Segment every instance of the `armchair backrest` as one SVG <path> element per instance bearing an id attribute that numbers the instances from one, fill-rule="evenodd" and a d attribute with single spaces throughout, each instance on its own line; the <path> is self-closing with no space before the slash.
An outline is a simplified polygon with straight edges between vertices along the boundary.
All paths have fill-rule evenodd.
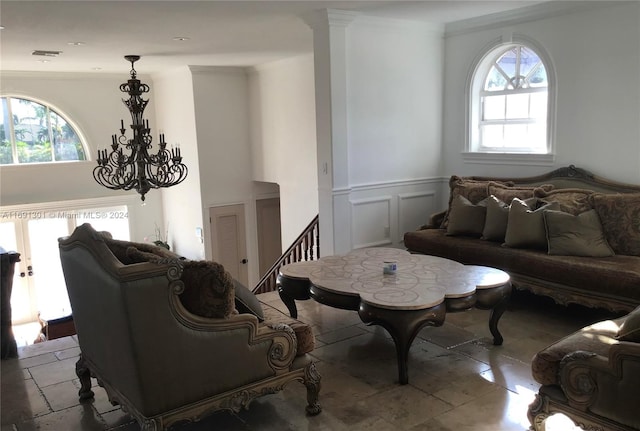
<path id="1" fill-rule="evenodd" d="M 70 237 L 59 239 L 61 262 L 83 357 L 107 380 L 135 404 L 143 404 L 143 376 L 139 369 L 138 352 L 141 332 L 145 332 L 144 319 L 139 319 L 139 315 L 153 308 L 154 304 L 149 303 L 150 296 L 146 295 L 149 289 L 157 290 L 165 285 L 164 294 L 165 303 L 170 282 L 167 276 L 170 264 L 141 263 L 132 265 L 124 265 L 111 252 L 102 235 L 94 230 L 88 223 L 77 228 Z M 147 328 L 147 337 L 155 337 L 154 328 Z"/>

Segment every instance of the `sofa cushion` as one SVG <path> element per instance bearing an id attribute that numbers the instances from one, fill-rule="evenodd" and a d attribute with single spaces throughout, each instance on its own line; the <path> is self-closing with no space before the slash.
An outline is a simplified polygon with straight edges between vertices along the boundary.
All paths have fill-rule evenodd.
<path id="1" fill-rule="evenodd" d="M 300 356 L 310 352 L 315 348 L 315 337 L 312 327 L 305 323 L 291 317 L 285 314 L 279 310 L 268 304 L 262 303 L 264 311 L 265 324 L 273 324 L 282 323 L 286 324 L 292 328 L 296 336 L 297 342 L 297 356 Z"/>
<path id="2" fill-rule="evenodd" d="M 235 290 L 235 298 L 234 300 L 237 311 L 241 314 L 252 314 L 256 316 L 260 322 L 264 320 L 264 312 L 260 302 L 254 293 L 252 292 L 236 279 L 233 279 Z"/>
<path id="3" fill-rule="evenodd" d="M 153 244 L 111 239 L 106 233 L 101 232 L 106 245 L 119 261 L 126 265 L 136 263 L 151 261 L 158 261 L 161 259 L 183 259 L 183 257 L 164 248 Z"/>
<path id="4" fill-rule="evenodd" d="M 492 194 L 487 200 L 487 208 L 485 220 L 485 224 L 483 228 L 481 239 L 503 243 L 504 241 L 508 222 L 508 218 L 510 205 L 502 201 Z M 531 198 L 523 200 L 531 209 L 537 202 L 536 198 Z"/>
<path id="5" fill-rule="evenodd" d="M 602 321 L 586 327 L 570 335 L 559 340 L 536 354 L 532 360 L 532 374 L 535 380 L 543 385 L 549 385 L 560 384 L 559 379 L 559 373 L 560 363 L 567 354 L 577 351 L 582 351 L 591 352 L 601 356 L 607 359 L 610 346 L 616 342 L 615 338 L 618 332 L 619 325 L 622 323 L 622 318 L 619 319 Z"/>
<path id="6" fill-rule="evenodd" d="M 556 189 L 548 191 L 542 188 L 539 188 L 534 191 L 535 197 L 536 197 L 546 202 L 558 202 L 560 211 L 576 215 L 589 210 L 593 208 L 589 198 L 594 192 L 590 190 L 573 188 L 561 189 Z"/>
<path id="7" fill-rule="evenodd" d="M 620 327 L 616 336 L 617 339 L 621 341 L 640 342 L 640 306 L 623 318 L 624 320 Z"/>
<path id="8" fill-rule="evenodd" d="M 599 218 L 595 210 L 590 210 L 577 215 L 573 215 L 562 211 L 544 210 L 543 215 L 548 245 L 548 254 L 553 255 L 566 255 L 600 257 L 605 257 L 614 255 L 605 238 Z"/>
<path id="9" fill-rule="evenodd" d="M 449 212 L 449 221 L 447 227 L 447 235 L 467 235 L 479 237 L 482 233 L 485 222 L 487 200 L 486 198 L 475 204 L 471 203 L 468 199 L 461 195 L 457 195 L 453 200 Z"/>
<path id="10" fill-rule="evenodd" d="M 212 318 L 227 318 L 236 311 L 235 304 L 235 287 L 231 276 L 220 263 L 209 261 L 184 261 L 181 279 L 185 287 L 183 292 L 180 296 L 181 302 L 188 311 L 196 315 Z"/>
<path id="11" fill-rule="evenodd" d="M 540 285 L 555 284 L 589 295 L 606 298 L 619 298 L 632 304 L 640 304 L 640 258 L 635 256 L 616 255 L 604 258 L 596 258 L 576 256 L 553 256 L 542 250 L 504 247 L 499 243 L 463 236 L 447 236 L 444 229 L 426 229 L 426 230 L 406 232 L 404 236 L 404 246 L 412 252 L 428 254 L 452 259 L 465 264 L 480 265 L 499 268 L 514 276 L 527 276 L 537 280 Z"/>
<path id="12" fill-rule="evenodd" d="M 640 256 L 640 193 L 624 194 L 610 194 L 594 193 L 590 198 L 591 203 L 596 210 L 600 218 L 607 241 L 615 253 L 636 256 Z"/>
<path id="13" fill-rule="evenodd" d="M 536 192 L 545 191 L 551 191 L 555 186 L 551 184 L 546 184 L 538 186 L 510 186 L 497 182 L 489 181 L 487 188 L 487 195 L 493 195 L 505 203 L 510 204 L 514 198 L 518 198 L 522 200 L 534 197 Z"/>
<path id="14" fill-rule="evenodd" d="M 510 206 L 504 244 L 508 247 L 521 248 L 526 248 L 547 249 L 547 241 L 543 215 L 544 210 L 556 209 L 560 206 L 556 203 L 548 203 L 536 209 L 530 208 L 531 202 L 526 202 L 516 197 L 513 200 Z"/>

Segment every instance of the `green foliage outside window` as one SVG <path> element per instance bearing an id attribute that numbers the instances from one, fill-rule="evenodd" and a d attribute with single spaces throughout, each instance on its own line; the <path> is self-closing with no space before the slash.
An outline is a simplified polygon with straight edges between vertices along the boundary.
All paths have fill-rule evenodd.
<path id="1" fill-rule="evenodd" d="M 49 162 L 86 160 L 85 150 L 77 132 L 73 128 L 63 117 L 48 107 L 33 101 L 25 99 L 2 97 L 0 106 L 2 122 L 0 126 L 0 137 L 2 141 L 0 145 L 0 165 Z M 14 148 L 16 157 L 14 160 Z"/>

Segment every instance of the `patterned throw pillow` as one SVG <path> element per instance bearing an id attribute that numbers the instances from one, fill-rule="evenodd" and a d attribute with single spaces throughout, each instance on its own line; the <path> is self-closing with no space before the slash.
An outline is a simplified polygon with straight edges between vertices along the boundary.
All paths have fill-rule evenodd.
<path id="1" fill-rule="evenodd" d="M 535 196 L 540 199 L 546 202 L 558 202 L 560 206 L 560 210 L 570 214 L 577 215 L 593 208 L 589 198 L 594 192 L 590 190 L 580 189 L 569 189 L 556 189 L 549 191 L 542 189 L 535 190 Z"/>
<path id="2" fill-rule="evenodd" d="M 212 318 L 227 318 L 236 311 L 235 306 L 235 287 L 231 276 L 220 263 L 209 261 L 185 261 L 181 279 L 185 286 L 184 292 L 179 296 L 186 309 L 195 315 Z"/>
<path id="3" fill-rule="evenodd" d="M 620 194 L 613 194 L 595 193 L 590 196 L 590 202 L 597 212 L 601 222 L 608 243 L 616 254 L 640 256 L 640 193 Z"/>
<path id="4" fill-rule="evenodd" d="M 506 186 L 503 184 L 496 182 L 489 182 L 487 189 L 487 196 L 493 195 L 507 204 L 510 204 L 515 197 L 522 200 L 534 197 L 536 192 L 541 191 L 550 191 L 554 189 L 554 185 L 550 184 L 546 184 L 538 186 Z"/>

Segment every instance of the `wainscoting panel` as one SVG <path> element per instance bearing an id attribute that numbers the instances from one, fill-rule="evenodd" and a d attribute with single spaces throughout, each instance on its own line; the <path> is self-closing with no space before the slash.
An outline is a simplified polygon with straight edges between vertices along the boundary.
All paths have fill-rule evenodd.
<path id="1" fill-rule="evenodd" d="M 351 214 L 352 218 L 351 224 L 352 228 L 352 243 L 354 249 L 392 244 L 391 233 L 391 206 L 392 196 L 386 195 L 369 198 L 351 200 L 352 208 Z"/>
<path id="2" fill-rule="evenodd" d="M 435 191 L 424 191 L 426 192 L 404 193 L 398 194 L 399 233 L 402 238 L 405 232 L 412 231 L 427 223 L 429 217 L 437 206 L 437 195 Z"/>

